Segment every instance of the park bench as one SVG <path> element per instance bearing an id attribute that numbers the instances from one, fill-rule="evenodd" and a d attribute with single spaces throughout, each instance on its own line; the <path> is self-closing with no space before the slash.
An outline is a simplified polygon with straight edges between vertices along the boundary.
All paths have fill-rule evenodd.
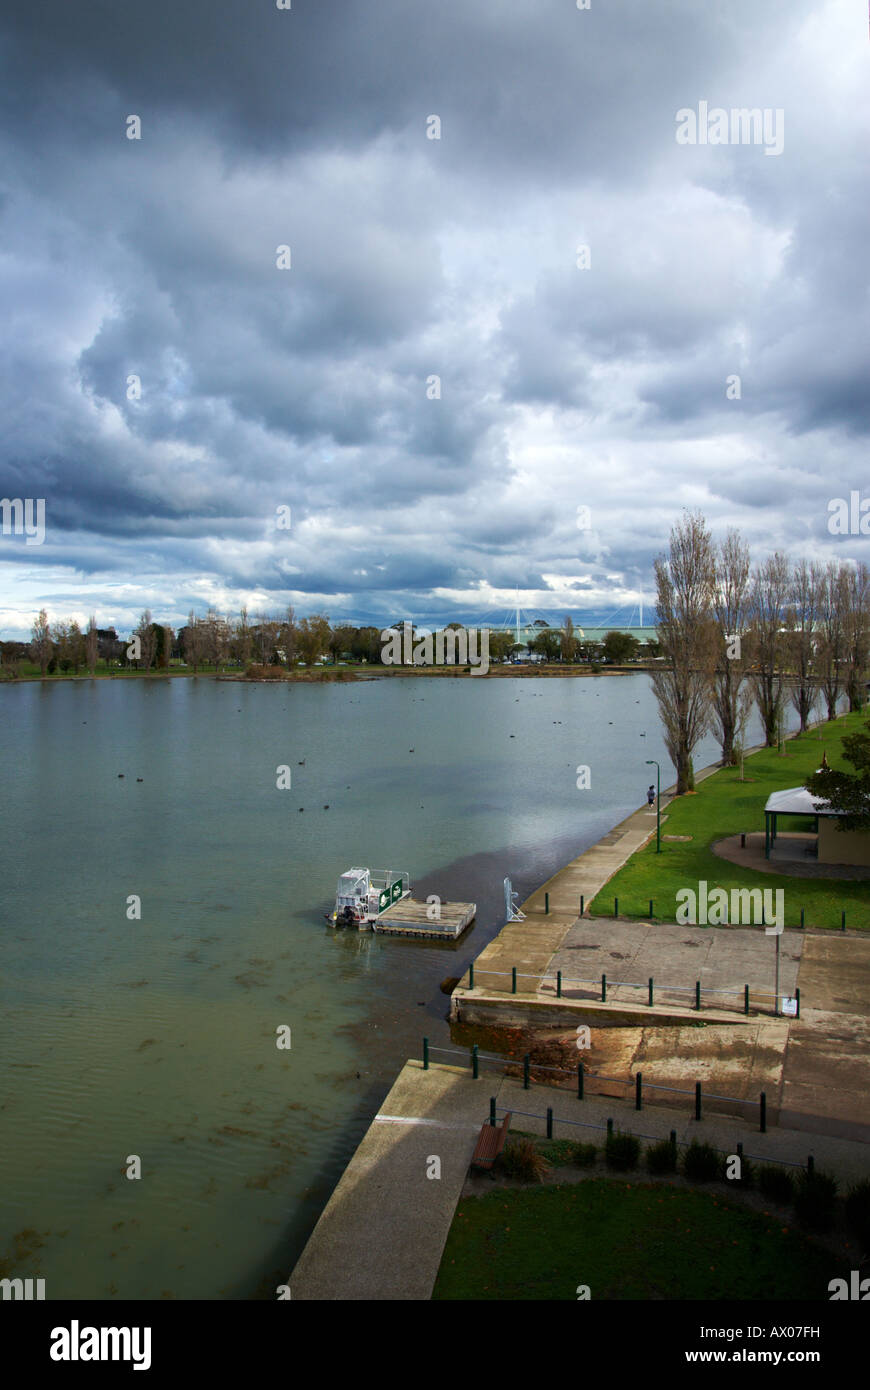
<path id="1" fill-rule="evenodd" d="M 471 1167 L 486 1170 L 492 1169 L 494 1162 L 501 1152 L 507 1139 L 509 1126 L 512 1112 L 508 1112 L 500 1126 L 495 1126 L 488 1122 L 483 1125 L 471 1160 Z"/>

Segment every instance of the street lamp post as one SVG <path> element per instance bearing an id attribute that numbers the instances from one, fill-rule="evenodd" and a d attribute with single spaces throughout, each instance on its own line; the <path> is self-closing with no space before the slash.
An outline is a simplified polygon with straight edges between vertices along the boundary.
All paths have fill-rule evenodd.
<path id="1" fill-rule="evenodd" d="M 656 760 L 646 759 L 647 765 L 655 765 L 657 769 L 657 794 L 656 803 L 657 825 L 657 842 L 656 853 L 661 853 L 660 816 L 660 766 Z"/>

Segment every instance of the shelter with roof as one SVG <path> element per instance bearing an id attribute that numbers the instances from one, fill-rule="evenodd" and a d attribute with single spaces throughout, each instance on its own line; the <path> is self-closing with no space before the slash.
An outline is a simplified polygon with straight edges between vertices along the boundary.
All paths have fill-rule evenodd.
<path id="1" fill-rule="evenodd" d="M 810 817 L 814 822 L 813 832 L 816 836 L 815 847 L 809 841 L 805 852 L 814 855 L 820 863 L 870 866 L 870 830 L 841 831 L 836 823 L 843 813 L 833 809 L 827 801 L 813 796 L 805 787 L 797 787 L 772 793 L 765 804 L 765 858 L 769 859 L 779 832 L 778 824 L 781 817 Z"/>

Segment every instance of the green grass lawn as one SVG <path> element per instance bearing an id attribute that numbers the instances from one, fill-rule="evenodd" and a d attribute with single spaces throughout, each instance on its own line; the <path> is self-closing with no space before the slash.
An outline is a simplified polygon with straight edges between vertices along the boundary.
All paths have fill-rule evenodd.
<path id="1" fill-rule="evenodd" d="M 764 831 L 764 804 L 773 791 L 802 785 L 819 764 L 825 750 L 830 766 L 854 772 L 842 756 L 842 737 L 867 723 L 867 713 L 853 713 L 821 727 L 821 740 L 816 730 L 785 742 L 785 756 L 767 748 L 745 759 L 745 782 L 740 781 L 739 768 L 723 769 L 698 783 L 696 793 L 675 799 L 668 805 L 662 835 L 692 835 L 690 842 L 662 842 L 662 854 L 656 854 L 655 836 L 612 878 L 590 904 L 592 916 L 605 916 L 613 914 L 614 897 L 619 898 L 619 916 L 647 917 L 652 897 L 655 917 L 674 922 L 677 908 L 676 892 L 706 879 L 709 892 L 715 887 L 784 889 L 785 926 L 800 926 L 800 908 L 805 908 L 805 926 L 839 928 L 844 909 L 848 928 L 870 929 L 870 881 L 838 879 L 822 880 L 761 873 L 730 864 L 712 853 L 710 843 L 731 834 Z M 802 821 L 784 819 L 779 821 L 779 832 L 812 828 Z"/>
<path id="2" fill-rule="evenodd" d="M 592 1300 L 763 1300 L 778 1299 L 829 1300 L 828 1282 L 844 1273 L 835 1256 L 791 1228 L 791 1219 L 771 1208 L 770 1215 L 726 1202 L 712 1194 L 658 1185 L 595 1178 L 572 1184 L 526 1188 L 504 1188 L 460 1201 L 451 1226 L 433 1294 L 438 1300 L 577 1300 L 577 1286 L 588 1285 Z"/>

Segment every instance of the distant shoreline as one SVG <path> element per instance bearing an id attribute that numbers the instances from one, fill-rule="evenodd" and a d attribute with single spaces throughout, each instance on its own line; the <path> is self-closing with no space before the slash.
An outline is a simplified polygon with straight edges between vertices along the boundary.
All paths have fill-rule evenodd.
<path id="1" fill-rule="evenodd" d="M 256 684 L 308 683 L 317 684 L 340 684 L 363 680 L 374 680 L 407 677 L 428 677 L 481 680 L 491 678 L 565 678 L 618 676 L 649 672 L 658 668 L 641 664 L 630 666 L 610 666 L 596 671 L 589 667 L 549 665 L 492 665 L 486 673 L 476 674 L 474 669 L 432 666 L 340 667 L 323 667 L 312 670 L 292 670 L 275 677 L 251 677 L 240 673 L 223 671 L 121 671 L 74 675 L 22 675 L 0 680 L 0 689 L 29 683 L 62 684 L 87 681 L 188 679 L 192 678 Z"/>

